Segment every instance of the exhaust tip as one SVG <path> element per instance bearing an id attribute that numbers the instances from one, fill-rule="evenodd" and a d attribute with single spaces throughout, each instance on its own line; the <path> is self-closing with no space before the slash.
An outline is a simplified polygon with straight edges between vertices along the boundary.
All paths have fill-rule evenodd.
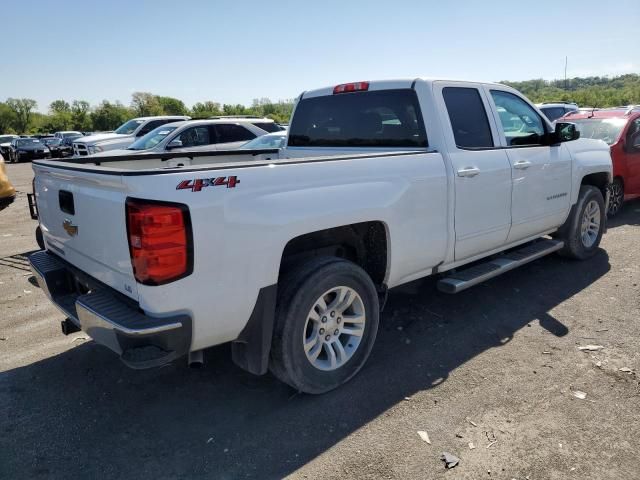
<path id="1" fill-rule="evenodd" d="M 198 369 L 202 367 L 204 363 L 203 353 L 202 349 L 197 351 L 189 352 L 188 357 L 188 364 L 190 368 Z"/>

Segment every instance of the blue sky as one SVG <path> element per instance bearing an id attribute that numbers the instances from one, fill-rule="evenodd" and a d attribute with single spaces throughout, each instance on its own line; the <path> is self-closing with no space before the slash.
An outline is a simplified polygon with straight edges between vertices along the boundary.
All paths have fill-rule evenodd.
<path id="1" fill-rule="evenodd" d="M 640 4 L 639 0 L 525 1 L 478 1 L 360 0 L 287 1 L 219 0 L 93 1 L 59 0 L 54 4 L 25 0 L 5 6 L 2 24 L 3 60 L 0 64 L 0 101 L 12 96 L 37 99 L 39 111 L 46 111 L 52 99 L 84 99 L 95 105 L 104 99 L 128 102 L 133 91 L 144 91 L 181 98 L 189 106 L 200 100 L 250 104 L 253 98 L 268 97 L 273 100 L 293 98 L 302 90 L 350 81 L 425 76 L 497 81 L 563 77 L 565 55 L 569 56 L 568 76 L 601 75 L 640 72 Z"/>

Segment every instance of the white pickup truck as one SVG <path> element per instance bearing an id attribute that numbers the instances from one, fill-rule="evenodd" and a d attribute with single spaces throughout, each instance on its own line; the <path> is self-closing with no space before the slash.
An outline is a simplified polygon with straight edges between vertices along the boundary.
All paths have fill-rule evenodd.
<path id="1" fill-rule="evenodd" d="M 73 141 L 73 152 L 74 156 L 87 156 L 106 151 L 126 148 L 138 138 L 142 137 L 156 128 L 168 123 L 189 120 L 189 116 L 152 116 L 150 117 L 140 117 L 129 120 L 116 129 L 114 132 L 100 133 L 82 137 Z"/>
<path id="2" fill-rule="evenodd" d="M 163 153 L 81 159 L 80 163 L 34 161 L 35 189 L 46 249 L 30 256 L 33 272 L 43 290 L 68 318 L 62 323 L 65 334 L 80 329 L 118 354 L 126 364 L 136 369 L 160 365 L 186 354 L 195 362 L 206 347 L 231 341 L 234 362 L 256 375 L 269 371 L 301 392 L 324 393 L 347 381 L 364 365 L 375 341 L 381 309 L 388 289 L 428 275 L 439 275 L 438 288 L 452 294 L 552 252 L 583 260 L 596 253 L 604 230 L 607 193 L 612 174 L 609 148 L 602 142 L 580 138 L 573 124 L 557 123 L 554 128 L 524 96 L 504 85 L 418 79 L 351 83 L 304 92 L 297 100 L 286 144 L 278 159 L 268 159 L 274 150 Z"/>

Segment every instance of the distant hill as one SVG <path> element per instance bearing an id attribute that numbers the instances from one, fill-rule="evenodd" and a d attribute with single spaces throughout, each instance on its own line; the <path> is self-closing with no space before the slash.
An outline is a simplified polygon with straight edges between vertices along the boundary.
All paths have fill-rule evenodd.
<path id="1" fill-rule="evenodd" d="M 640 104 L 640 74 L 627 74 L 615 77 L 578 77 L 567 79 L 566 90 L 564 80 L 554 80 L 550 81 L 539 79 L 519 82 L 505 81 L 499 82 L 512 86 L 524 94 L 531 100 L 535 102 L 570 101 L 576 102 L 581 106 L 606 107 L 633 104 Z"/>

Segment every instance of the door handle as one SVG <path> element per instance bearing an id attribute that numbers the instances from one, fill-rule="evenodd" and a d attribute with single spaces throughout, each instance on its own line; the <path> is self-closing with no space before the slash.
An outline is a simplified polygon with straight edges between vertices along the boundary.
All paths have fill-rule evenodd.
<path id="1" fill-rule="evenodd" d="M 473 177 L 479 174 L 480 172 L 479 168 L 475 167 L 467 167 L 460 169 L 456 172 L 459 177 Z"/>
<path id="2" fill-rule="evenodd" d="M 526 169 L 530 167 L 531 166 L 531 162 L 529 161 L 519 161 L 515 163 L 514 162 L 513 168 L 518 169 Z"/>

